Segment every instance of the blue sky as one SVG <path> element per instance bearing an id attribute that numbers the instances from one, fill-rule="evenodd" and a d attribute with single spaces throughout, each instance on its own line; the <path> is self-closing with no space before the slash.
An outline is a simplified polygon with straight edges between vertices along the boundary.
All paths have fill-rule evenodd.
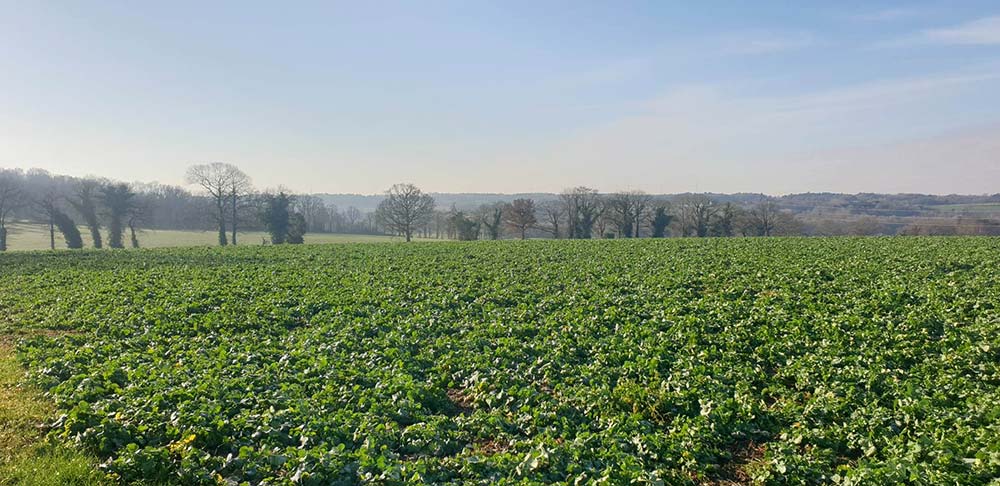
<path id="1" fill-rule="evenodd" d="M 432 191 L 473 192 L 556 191 L 579 183 L 609 191 L 636 187 L 652 192 L 703 191 L 788 193 L 805 191 L 975 193 L 1000 192 L 1000 2 L 986 1 L 922 3 L 904 2 L 288 2 L 0 2 L 0 167 L 43 167 L 54 172 L 180 183 L 187 164 L 223 160 L 243 167 L 260 186 L 284 185 L 300 191 L 374 193 L 398 181 L 410 181 Z"/>

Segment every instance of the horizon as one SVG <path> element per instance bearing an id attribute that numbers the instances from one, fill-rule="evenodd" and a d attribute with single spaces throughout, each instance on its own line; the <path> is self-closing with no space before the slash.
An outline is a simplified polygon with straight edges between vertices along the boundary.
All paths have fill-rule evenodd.
<path id="1" fill-rule="evenodd" d="M 851 196 L 872 195 L 900 196 L 917 195 L 940 197 L 987 197 L 1000 195 L 1000 190 L 992 192 L 973 193 L 895 192 L 879 192 L 867 191 L 849 192 L 827 191 L 804 191 L 781 193 L 770 193 L 758 191 L 738 191 L 732 192 L 683 190 L 675 192 L 650 192 L 640 189 L 629 188 L 611 191 L 590 185 L 582 185 L 572 186 L 553 191 L 512 191 L 508 192 L 488 191 L 448 191 L 426 190 L 426 194 L 435 195 L 502 196 L 558 195 L 568 190 L 579 187 L 594 189 L 603 194 L 610 194 L 623 191 L 636 190 L 651 196 L 704 195 L 723 195 L 727 196 L 748 195 L 758 195 L 773 198 L 812 194 L 826 194 Z M 65 176 L 79 179 L 106 180 L 113 182 L 122 182 L 132 185 L 169 185 L 182 188 L 196 193 L 199 192 L 198 185 L 185 182 L 173 183 L 156 180 L 127 180 L 90 173 L 82 175 L 58 173 L 39 167 L 4 167 L 0 166 L 0 170 L 13 170 L 27 173 L 33 170 L 41 170 L 53 176 Z M 278 187 L 257 187 L 261 191 L 283 191 L 292 195 L 334 196 L 385 197 L 386 190 L 372 193 L 352 192 L 336 192 L 320 191 L 316 192 L 300 191 L 279 184 Z"/>
<path id="2" fill-rule="evenodd" d="M 653 194 L 701 193 L 990 195 L 1000 192 L 1000 19 L 1000 4 L 972 0 L 961 2 L 850 2 L 816 7 L 773 3 L 685 6 L 638 3 L 622 5 L 571 2 L 441 3 L 426 6 L 387 1 L 376 5 L 306 3 L 288 7 L 243 3 L 142 5 L 119 3 L 54 5 L 9 3 L 0 22 L 0 93 L 0 167 L 43 170 L 78 177 L 94 175 L 124 181 L 153 181 L 182 186 L 187 166 L 218 160 L 240 166 L 259 187 L 286 186 L 297 193 L 378 195 L 394 183 L 408 180 L 428 192 L 447 194 L 555 193 L 580 184 L 607 192 L 636 189 Z"/>

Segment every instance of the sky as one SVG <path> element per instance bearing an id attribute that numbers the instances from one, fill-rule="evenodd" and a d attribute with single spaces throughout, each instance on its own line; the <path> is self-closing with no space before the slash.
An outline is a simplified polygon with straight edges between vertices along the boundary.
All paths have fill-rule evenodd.
<path id="1" fill-rule="evenodd" d="M 580 184 L 608 191 L 636 189 L 652 192 L 903 192 L 980 194 L 1000 192 L 1000 1 L 919 2 L 826 1 L 527 1 L 115 2 L 0 0 L 0 167 L 42 168 L 55 173 L 183 184 L 186 166 L 219 160 L 240 166 L 261 187 L 285 186 L 300 192 L 377 193 L 397 182 L 411 182 L 432 192 L 554 192 Z"/>

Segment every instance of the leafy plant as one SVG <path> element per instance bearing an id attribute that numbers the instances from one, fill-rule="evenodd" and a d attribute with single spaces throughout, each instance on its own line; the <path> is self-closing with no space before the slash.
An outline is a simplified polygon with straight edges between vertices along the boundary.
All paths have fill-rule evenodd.
<path id="1" fill-rule="evenodd" d="M 986 238 L 774 239 L 494 242 L 144 250 L 132 252 L 0 255 L 0 325 L 77 330 L 59 337 L 37 337 L 19 343 L 20 357 L 65 414 L 52 424 L 55 437 L 82 445 L 105 460 L 105 471 L 122 482 L 158 481 L 180 484 L 698 484 L 989 484 L 1000 472 L 1000 240 Z"/>

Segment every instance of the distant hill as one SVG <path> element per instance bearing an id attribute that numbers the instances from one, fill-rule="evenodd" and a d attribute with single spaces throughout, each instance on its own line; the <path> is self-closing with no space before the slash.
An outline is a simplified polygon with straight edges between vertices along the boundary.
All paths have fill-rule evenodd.
<path id="1" fill-rule="evenodd" d="M 732 194 L 706 193 L 716 201 L 748 206 L 770 197 L 783 208 L 798 214 L 840 214 L 901 217 L 941 214 L 1000 217 L 1000 193 L 991 195 L 947 195 L 862 193 L 856 194 L 828 193 L 804 193 L 773 197 L 757 193 L 736 193 Z M 483 204 L 511 201 L 518 198 L 529 198 L 539 202 L 558 199 L 557 193 L 431 193 L 439 208 L 448 208 L 453 205 L 459 210 L 471 210 Z M 342 209 L 353 206 L 364 212 L 374 211 L 384 196 L 380 195 L 340 194 L 314 194 L 329 204 L 333 204 Z M 673 200 L 691 193 L 651 195 L 655 198 Z"/>
<path id="2" fill-rule="evenodd" d="M 559 195 L 550 193 L 522 193 L 512 194 L 490 193 L 430 193 L 439 208 L 449 208 L 453 205 L 460 210 L 468 210 L 476 208 L 483 204 L 490 204 L 498 202 L 509 202 L 518 198 L 529 198 L 538 202 L 557 199 Z M 322 193 L 313 195 L 323 199 L 326 203 L 336 205 L 339 209 L 353 206 L 364 212 L 370 212 L 375 210 L 384 197 L 383 195 L 337 194 L 330 194 Z"/>

